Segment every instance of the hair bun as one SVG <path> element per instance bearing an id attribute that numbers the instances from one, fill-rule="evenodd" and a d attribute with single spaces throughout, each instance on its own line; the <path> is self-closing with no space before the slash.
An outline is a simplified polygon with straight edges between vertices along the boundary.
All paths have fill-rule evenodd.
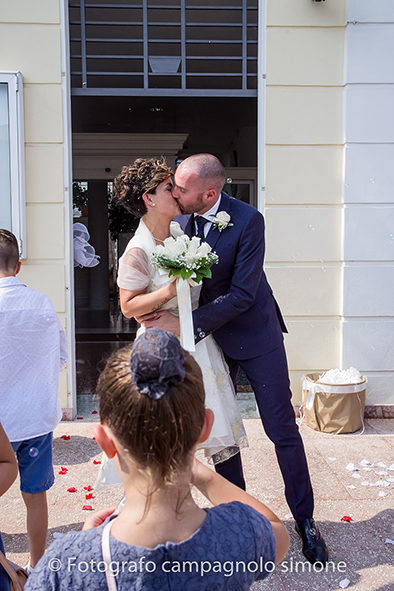
<path id="1" fill-rule="evenodd" d="M 132 378 L 139 392 L 147 395 L 153 399 L 160 399 L 167 391 L 170 386 L 177 385 L 183 382 L 185 375 L 184 363 L 185 359 L 185 354 L 181 346 L 179 341 L 175 335 L 162 329 L 154 328 L 148 330 L 138 337 L 134 343 L 131 351 L 130 366 Z"/>

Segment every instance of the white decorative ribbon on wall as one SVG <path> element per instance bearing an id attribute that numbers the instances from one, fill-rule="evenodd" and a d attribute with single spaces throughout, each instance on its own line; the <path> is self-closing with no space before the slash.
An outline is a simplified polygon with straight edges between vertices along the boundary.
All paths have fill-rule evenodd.
<path id="1" fill-rule="evenodd" d="M 74 258 L 74 267 L 94 267 L 98 265 L 100 261 L 100 256 L 95 254 L 95 250 L 93 246 L 89 244 L 90 235 L 85 225 L 78 222 L 73 224 L 73 236 Z"/>
<path id="2" fill-rule="evenodd" d="M 194 330 L 193 325 L 191 300 L 190 285 L 189 281 L 178 277 L 176 280 L 176 284 L 178 304 L 180 327 L 180 340 L 183 348 L 190 352 L 194 352 L 195 350 Z"/>

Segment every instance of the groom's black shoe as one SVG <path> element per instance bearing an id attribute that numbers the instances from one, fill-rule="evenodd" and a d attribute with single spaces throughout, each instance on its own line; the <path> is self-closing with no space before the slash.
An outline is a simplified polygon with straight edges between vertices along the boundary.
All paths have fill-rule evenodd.
<path id="1" fill-rule="evenodd" d="M 313 564 L 317 562 L 326 563 L 328 559 L 328 550 L 324 540 L 321 536 L 317 526 L 312 518 L 301 521 L 297 521 L 295 527 L 302 540 L 303 544 L 302 550 L 305 557 Z"/>

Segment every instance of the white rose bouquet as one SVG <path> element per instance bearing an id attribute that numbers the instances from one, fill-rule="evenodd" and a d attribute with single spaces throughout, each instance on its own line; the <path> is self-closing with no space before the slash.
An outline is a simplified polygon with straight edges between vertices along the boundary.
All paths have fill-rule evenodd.
<path id="1" fill-rule="evenodd" d="M 157 267 L 166 271 L 169 277 L 176 277 L 176 282 L 180 327 L 180 338 L 182 346 L 187 350 L 191 352 L 195 351 L 195 346 L 190 291 L 190 285 L 195 285 L 201 282 L 203 278 L 212 278 L 211 266 L 218 262 L 218 255 L 213 251 L 208 243 L 200 241 L 198 237 L 189 238 L 186 234 L 182 234 L 176 238 L 170 237 L 166 239 L 162 245 L 157 246 L 151 256 L 153 264 Z"/>
<path id="2" fill-rule="evenodd" d="M 184 234 L 175 238 L 171 237 L 167 238 L 162 245 L 157 246 L 155 252 L 152 253 L 152 261 L 154 265 L 167 271 L 169 276 L 180 277 L 185 280 L 191 279 L 196 283 L 200 283 L 203 278 L 211 278 L 212 275 L 210 267 L 218 262 L 218 257 L 207 242 L 201 242 L 199 237 L 194 237 L 190 238 Z"/>

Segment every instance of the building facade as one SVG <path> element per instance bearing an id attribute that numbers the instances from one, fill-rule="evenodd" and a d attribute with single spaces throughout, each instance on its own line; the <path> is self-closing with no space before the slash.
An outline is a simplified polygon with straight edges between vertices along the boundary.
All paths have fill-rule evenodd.
<path id="1" fill-rule="evenodd" d="M 227 188 L 259 208 L 266 217 L 266 271 L 290 329 L 286 339 L 295 405 L 301 402 L 301 377 L 308 372 L 353 365 L 368 377 L 367 402 L 369 412 L 390 414 L 394 400 L 394 300 L 392 296 L 394 285 L 394 117 L 391 107 L 394 90 L 394 69 L 392 64 L 394 9 L 390 0 L 328 0 L 319 3 L 312 0 L 214 0 L 208 8 L 198 0 L 140 1 L 41 0 L 33 4 L 26 0 L 0 1 L 0 84 L 7 84 L 7 73 L 20 72 L 23 78 L 24 164 L 25 202 L 18 205 L 25 250 L 21 279 L 49 295 L 68 334 L 71 362 L 60 383 L 59 394 L 65 417 L 72 418 L 77 410 L 77 395 L 85 394 L 83 378 L 90 363 L 95 365 L 105 342 L 110 350 L 126 341 L 133 328 L 123 323 L 114 307 L 113 267 L 128 233 L 120 230 L 115 240 L 108 236 L 107 208 L 109 183 L 120 167 L 138 155 L 166 155 L 172 163 L 196 151 L 212 151 L 222 158 L 232 180 Z M 85 220 L 101 261 L 96 269 L 73 269 L 73 181 L 78 182 L 89 212 Z M 11 190 L 4 192 L 4 206 L 17 197 Z M 9 134 L 17 133 L 10 122 Z"/>

